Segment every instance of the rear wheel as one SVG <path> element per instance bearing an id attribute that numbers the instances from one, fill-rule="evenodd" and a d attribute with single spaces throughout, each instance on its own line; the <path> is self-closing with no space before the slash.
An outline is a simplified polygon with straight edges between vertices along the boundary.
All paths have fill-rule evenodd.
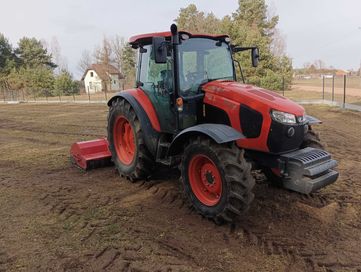
<path id="1" fill-rule="evenodd" d="M 113 161 L 120 174 L 133 181 L 147 177 L 151 172 L 154 164 L 150 154 L 145 145 L 140 124 L 135 112 L 129 103 L 123 99 L 115 99 L 113 102 L 109 110 L 108 121 L 108 134 L 109 148 L 111 152 Z"/>
<path id="2" fill-rule="evenodd" d="M 255 184 L 254 180 L 251 174 L 251 164 L 246 161 L 243 156 L 243 151 L 233 144 L 231 145 L 222 145 L 216 144 L 209 139 L 203 137 L 199 137 L 191 140 L 185 149 L 181 164 L 181 176 L 186 196 L 190 201 L 195 210 L 204 216 L 213 220 L 218 223 L 228 222 L 232 222 L 240 215 L 248 210 L 254 197 L 252 190 Z"/>

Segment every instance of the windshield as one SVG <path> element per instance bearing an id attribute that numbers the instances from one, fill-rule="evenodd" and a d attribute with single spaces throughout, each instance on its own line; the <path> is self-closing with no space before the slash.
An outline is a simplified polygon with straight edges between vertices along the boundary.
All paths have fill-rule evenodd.
<path id="1" fill-rule="evenodd" d="M 200 84 L 217 79 L 223 79 L 234 80 L 234 72 L 230 49 L 227 43 L 205 38 L 193 38 L 184 41 L 179 46 L 179 61 L 180 91 L 182 95 L 197 94 Z"/>

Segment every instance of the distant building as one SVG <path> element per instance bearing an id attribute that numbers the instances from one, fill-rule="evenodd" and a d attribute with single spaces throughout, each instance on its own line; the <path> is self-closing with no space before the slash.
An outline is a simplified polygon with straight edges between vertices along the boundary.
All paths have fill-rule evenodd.
<path id="1" fill-rule="evenodd" d="M 81 80 L 84 81 L 85 93 L 92 93 L 108 91 L 121 91 L 123 84 L 123 80 L 124 78 L 120 71 L 113 66 L 109 64 L 108 65 L 104 64 L 92 64 L 85 72 Z"/>
<path id="2" fill-rule="evenodd" d="M 342 76 L 350 74 L 350 71 L 338 69 L 338 70 L 335 71 L 335 75 L 338 76 Z"/>

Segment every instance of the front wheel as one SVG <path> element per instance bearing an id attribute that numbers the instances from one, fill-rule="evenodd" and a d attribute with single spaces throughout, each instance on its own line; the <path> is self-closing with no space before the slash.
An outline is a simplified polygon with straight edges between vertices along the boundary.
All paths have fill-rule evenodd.
<path id="1" fill-rule="evenodd" d="M 324 150 L 325 148 L 326 147 L 322 144 L 318 133 L 313 130 L 311 126 L 309 126 L 308 130 L 304 137 L 304 139 L 301 145 L 301 148 L 312 147 L 312 148 L 316 148 Z"/>
<path id="2" fill-rule="evenodd" d="M 254 197 L 252 192 L 255 182 L 251 174 L 251 164 L 247 162 L 243 156 L 243 150 L 239 149 L 235 144 L 229 145 L 225 144 L 221 145 L 215 143 L 207 138 L 199 137 L 191 140 L 185 149 L 181 164 L 181 175 L 182 181 L 186 195 L 197 212 L 208 218 L 212 219 L 217 223 L 232 222 L 240 215 L 248 210 Z"/>

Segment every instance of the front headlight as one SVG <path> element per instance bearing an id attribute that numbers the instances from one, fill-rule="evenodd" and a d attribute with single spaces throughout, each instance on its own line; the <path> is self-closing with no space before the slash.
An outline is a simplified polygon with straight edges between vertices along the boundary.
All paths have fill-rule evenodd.
<path id="1" fill-rule="evenodd" d="M 306 121 L 306 117 L 304 114 L 303 116 L 299 116 L 297 117 L 298 123 L 305 123 Z"/>
<path id="2" fill-rule="evenodd" d="M 286 124 L 296 124 L 296 116 L 293 114 L 288 113 L 274 110 L 273 111 L 272 109 L 271 114 L 272 119 L 278 122 Z"/>

